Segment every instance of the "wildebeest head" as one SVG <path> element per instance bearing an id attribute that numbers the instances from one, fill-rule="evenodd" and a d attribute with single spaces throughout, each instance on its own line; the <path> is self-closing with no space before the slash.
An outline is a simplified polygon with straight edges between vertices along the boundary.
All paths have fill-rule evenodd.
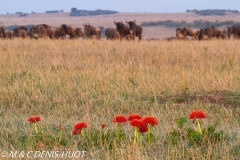
<path id="1" fill-rule="evenodd" d="M 118 22 L 114 21 L 115 26 L 116 24 L 116 29 L 120 32 L 122 28 L 125 24 L 121 21 L 122 22 Z"/>
<path id="2" fill-rule="evenodd" d="M 176 37 L 181 39 L 185 37 L 184 36 L 183 29 L 181 28 L 177 28 L 176 31 Z"/>
<path id="3" fill-rule="evenodd" d="M 0 37 L 5 37 L 5 35 L 4 31 L 3 26 L 0 26 Z"/>
<path id="4" fill-rule="evenodd" d="M 91 34 L 91 25 L 89 24 L 83 24 L 84 28 L 84 32 L 86 36 L 90 36 Z"/>
<path id="5" fill-rule="evenodd" d="M 130 34 L 133 34 L 134 31 L 136 31 L 136 26 L 137 26 L 135 22 L 136 22 L 136 19 L 133 20 L 135 21 L 129 21 L 125 20 L 125 22 L 129 25 L 130 29 Z"/>

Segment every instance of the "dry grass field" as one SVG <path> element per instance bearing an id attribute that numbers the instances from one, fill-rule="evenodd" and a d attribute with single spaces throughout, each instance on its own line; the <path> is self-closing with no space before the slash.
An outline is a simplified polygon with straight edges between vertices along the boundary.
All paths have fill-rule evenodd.
<path id="1" fill-rule="evenodd" d="M 193 13 L 148 13 L 150 12 L 142 13 L 136 13 L 132 12 L 126 13 L 125 12 L 116 14 L 108 15 L 89 16 L 79 17 L 70 17 L 68 12 L 64 13 L 57 13 L 47 14 L 43 13 L 35 14 L 31 14 L 27 17 L 19 17 L 19 15 L 0 15 L 0 24 L 6 26 L 15 25 L 27 25 L 31 24 L 35 25 L 44 23 L 50 25 L 59 27 L 62 24 L 67 24 L 79 27 L 83 27 L 82 24 L 85 23 L 89 23 L 94 26 L 102 26 L 105 28 L 115 28 L 115 25 L 113 24 L 114 20 L 119 21 L 125 21 L 126 19 L 130 20 L 137 19 L 137 24 L 141 24 L 142 22 L 157 21 L 171 20 L 176 21 L 181 21 L 192 22 L 195 20 L 207 20 L 212 22 L 219 21 L 225 21 L 232 20 L 238 22 L 240 21 L 240 14 L 229 13 L 224 16 L 203 16 L 197 15 Z M 157 38 L 161 39 L 166 37 L 175 36 L 175 28 L 168 28 L 161 26 L 155 27 L 143 27 L 143 39 Z M 222 28 L 226 30 L 226 27 Z"/>
<path id="2" fill-rule="evenodd" d="M 153 41 L 131 42 L 127 41 L 61 40 L 43 40 L 15 39 L 13 40 L 1 40 L 0 47 L 0 96 L 0 129 L 0 151 L 61 150 L 83 150 L 87 151 L 84 159 L 175 159 L 205 159 L 238 160 L 240 156 L 240 60 L 239 40 L 189 41 L 174 41 L 170 42 L 160 41 Z M 215 143 L 208 142 L 197 145 L 189 146 L 186 139 L 176 145 L 166 142 L 166 134 L 176 128 L 175 119 L 188 116 L 193 109 L 202 109 L 206 114 L 207 118 L 202 121 L 203 128 L 209 125 L 215 126 L 216 130 L 224 130 L 223 141 Z M 155 142 L 138 144 L 133 141 L 134 132 L 131 126 L 124 124 L 123 129 L 126 136 L 121 142 L 117 142 L 115 137 L 108 137 L 106 141 L 99 139 L 96 130 L 101 130 L 100 124 L 105 123 L 104 133 L 111 132 L 117 127 L 112 121 L 113 117 L 118 114 L 127 115 L 131 113 L 138 113 L 144 116 L 151 115 L 157 117 L 159 124 L 153 128 L 152 132 L 155 136 Z M 72 125 L 80 120 L 87 123 L 88 127 L 82 136 L 71 135 Z M 27 123 L 27 118 L 32 115 L 40 115 L 42 119 L 38 124 L 41 135 L 35 136 L 32 124 Z M 71 18 L 66 18 L 66 23 L 72 21 L 73 25 L 87 22 L 80 18 Z M 102 22 L 94 23 L 96 25 L 111 26 L 110 22 L 117 17 L 105 17 L 106 25 Z M 59 141 L 59 127 L 60 123 L 64 128 L 63 138 Z M 195 124 L 189 119 L 185 125 L 197 129 Z M 33 24 L 36 17 L 25 19 Z M 54 24 L 60 24 L 60 16 Z M 204 101 L 196 95 L 206 97 Z M 17 22 L 21 25 L 29 22 Z M 133 16 L 136 20 L 140 18 Z M 161 15 L 156 13 L 156 17 Z"/>

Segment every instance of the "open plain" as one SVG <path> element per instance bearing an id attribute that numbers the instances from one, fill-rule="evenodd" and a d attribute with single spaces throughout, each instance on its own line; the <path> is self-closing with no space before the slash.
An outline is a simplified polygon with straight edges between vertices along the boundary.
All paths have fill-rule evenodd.
<path id="1" fill-rule="evenodd" d="M 84 155 L 86 159 L 238 159 L 240 154 L 240 104 L 239 100 L 240 90 L 240 61 L 239 40 L 190 41 L 149 41 L 135 42 L 131 41 L 63 40 L 52 40 L 44 39 L 40 40 L 21 39 L 1 40 L 0 47 L 0 77 L 0 105 L 0 120 L 0 145 L 1 151 L 62 150 L 84 150 L 88 152 Z M 166 135 L 178 126 L 175 122 L 177 118 L 188 117 L 189 113 L 195 109 L 203 110 L 207 116 L 202 122 L 202 128 L 212 125 L 218 130 L 224 130 L 223 140 L 216 143 L 208 142 L 190 146 L 186 139 L 177 144 L 171 144 L 168 140 Z M 138 113 L 143 116 L 152 115 L 158 119 L 159 124 L 151 129 L 156 138 L 151 144 L 144 141 L 139 144 L 133 141 L 134 133 L 133 128 L 127 123 L 122 126 L 125 136 L 120 143 L 112 136 L 101 139 L 97 133 L 113 133 L 117 126 L 112 122 L 114 115 L 121 114 L 126 116 L 131 113 Z M 85 130 L 83 136 L 71 135 L 72 126 L 79 121 L 84 121 L 89 126 Z M 33 126 L 27 122 L 27 118 L 32 115 L 39 115 L 43 119 L 38 123 L 40 134 L 35 135 Z M 192 120 L 187 120 L 186 126 L 198 129 Z M 64 128 L 63 133 L 59 139 L 60 125 Z M 107 124 L 103 130 L 99 125 L 103 123 Z M 140 134 L 143 138 L 146 133 Z"/>

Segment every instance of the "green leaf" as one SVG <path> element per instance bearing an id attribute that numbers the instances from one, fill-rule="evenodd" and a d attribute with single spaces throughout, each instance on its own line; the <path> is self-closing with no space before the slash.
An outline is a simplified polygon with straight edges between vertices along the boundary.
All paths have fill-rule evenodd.
<path id="1" fill-rule="evenodd" d="M 182 128 L 185 123 L 187 122 L 187 118 L 183 117 L 181 118 L 176 119 L 176 121 L 175 121 L 179 128 Z"/>

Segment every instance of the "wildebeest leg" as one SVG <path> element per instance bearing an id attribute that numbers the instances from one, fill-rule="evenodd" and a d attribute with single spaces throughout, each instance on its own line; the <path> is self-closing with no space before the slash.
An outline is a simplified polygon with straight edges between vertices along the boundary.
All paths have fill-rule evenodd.
<path id="1" fill-rule="evenodd" d="M 142 38 L 142 34 L 139 34 L 138 39 L 140 42 Z"/>

